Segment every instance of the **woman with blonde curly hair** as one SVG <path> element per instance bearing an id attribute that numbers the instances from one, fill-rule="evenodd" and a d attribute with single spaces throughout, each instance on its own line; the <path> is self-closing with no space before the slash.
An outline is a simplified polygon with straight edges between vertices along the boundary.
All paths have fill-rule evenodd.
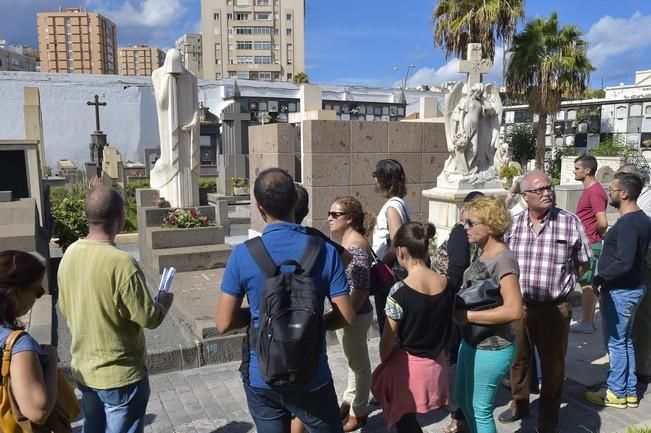
<path id="1" fill-rule="evenodd" d="M 462 287 L 457 298 L 455 309 L 455 321 L 462 326 L 462 341 L 459 351 L 456 374 L 455 389 L 456 402 L 463 412 L 467 425 L 472 433 L 496 433 L 493 415 L 493 404 L 498 384 L 509 370 L 515 353 L 514 338 L 510 324 L 522 316 L 522 301 L 519 284 L 519 267 L 514 255 L 502 239 L 511 224 L 510 216 L 502 200 L 495 197 L 479 197 L 466 205 L 466 216 L 463 223 L 470 243 L 478 245 L 483 252 L 470 265 L 464 273 Z"/>
<path id="2" fill-rule="evenodd" d="M 346 275 L 351 291 L 351 300 L 356 314 L 350 326 L 336 331 L 348 362 L 348 384 L 343 396 L 340 415 L 343 423 L 344 432 L 353 431 L 365 426 L 368 416 L 368 405 L 371 382 L 371 366 L 368 352 L 367 335 L 373 319 L 372 308 L 369 300 L 370 276 L 372 257 L 369 243 L 366 237 L 373 229 L 376 217 L 364 211 L 360 202 L 354 197 L 346 196 L 335 199 L 328 212 L 329 231 L 341 238 L 341 245 L 351 254 L 352 259 L 346 268 Z"/>

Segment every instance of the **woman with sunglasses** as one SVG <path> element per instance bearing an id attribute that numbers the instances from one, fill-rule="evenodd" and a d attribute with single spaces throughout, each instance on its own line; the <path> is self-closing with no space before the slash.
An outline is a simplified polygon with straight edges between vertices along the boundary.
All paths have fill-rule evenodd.
<path id="1" fill-rule="evenodd" d="M 386 200 L 377 215 L 377 220 L 372 239 L 372 248 L 375 253 L 383 262 L 397 270 L 396 263 L 396 255 L 392 245 L 393 238 L 400 227 L 409 221 L 409 210 L 404 198 L 406 194 L 406 177 L 402 165 L 395 159 L 384 159 L 377 162 L 376 167 L 372 174 L 376 181 L 376 192 L 380 193 Z M 384 309 L 386 301 L 387 292 L 374 294 L 378 327 L 382 335 L 385 319 Z M 398 275 L 402 279 L 406 275 Z"/>
<path id="2" fill-rule="evenodd" d="M 493 415 L 493 404 L 498 385 L 510 367 L 515 353 L 514 338 L 510 323 L 522 317 L 522 300 L 519 283 L 519 267 L 514 255 L 502 239 L 511 224 L 510 216 L 503 202 L 495 197 L 478 197 L 465 205 L 464 226 L 469 242 L 478 246 L 481 252 L 464 273 L 455 311 L 455 320 L 461 327 L 462 340 L 458 355 L 455 386 L 455 401 L 464 414 L 467 426 L 471 433 L 496 433 Z M 472 299 L 463 295 L 475 294 L 472 311 L 460 299 Z M 499 296 L 478 289 L 482 287 L 498 287 Z"/>
<path id="3" fill-rule="evenodd" d="M 435 234 L 435 227 L 431 224 L 407 223 L 398 230 L 393 241 L 398 261 L 408 272 L 406 278 L 394 284 L 387 299 L 386 306 L 387 321 L 380 342 L 380 353 L 381 363 L 373 373 L 372 392 L 380 402 L 387 429 L 396 424 L 397 433 L 412 433 L 423 432 L 416 418 L 416 413 L 426 413 L 446 406 L 448 402 L 448 383 L 444 350 L 448 342 L 451 325 L 453 293 L 446 289 L 447 279 L 428 267 L 429 245 Z"/>
<path id="4" fill-rule="evenodd" d="M 372 308 L 369 300 L 370 276 L 372 257 L 366 235 L 372 231 L 376 217 L 363 211 L 361 203 L 351 196 L 338 197 L 331 205 L 328 214 L 329 230 L 341 239 L 341 244 L 351 254 L 352 259 L 346 268 L 346 274 L 351 291 L 351 300 L 356 314 L 351 325 L 336 332 L 348 362 L 348 384 L 343 396 L 340 413 L 345 433 L 356 430 L 365 425 L 368 417 L 368 407 L 371 379 L 371 366 L 368 352 L 367 335 L 373 319 Z"/>
<path id="5" fill-rule="evenodd" d="M 52 345 L 40 346 L 28 333 L 23 333 L 13 342 L 9 373 L 11 380 L 11 391 L 22 414 L 30 421 L 37 424 L 42 424 L 47 420 L 55 405 L 57 396 L 57 368 L 58 358 L 56 350 Z M 46 268 L 36 257 L 26 252 L 8 250 L 0 252 L 0 344 L 3 348 L 14 331 L 24 329 L 18 321 L 18 317 L 25 315 L 32 307 L 37 299 L 45 293 L 42 284 Z"/>

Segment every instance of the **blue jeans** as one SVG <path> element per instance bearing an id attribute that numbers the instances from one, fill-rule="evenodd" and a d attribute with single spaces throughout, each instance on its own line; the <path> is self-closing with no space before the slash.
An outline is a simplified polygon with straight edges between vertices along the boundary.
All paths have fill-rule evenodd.
<path id="1" fill-rule="evenodd" d="M 333 382 L 331 381 L 326 384 L 313 390 L 279 389 L 268 389 L 254 388 L 244 384 L 244 388 L 250 413 L 254 421 L 258 432 L 271 433 L 285 433 L 290 431 L 291 416 L 294 415 L 304 423 L 310 433 L 338 433 L 343 431 L 339 413 L 339 408 Z"/>
<path id="2" fill-rule="evenodd" d="M 603 290 L 600 302 L 600 308 L 604 324 L 603 329 L 604 337 L 608 350 L 610 362 L 610 367 L 607 380 L 607 386 L 617 397 L 635 396 L 637 383 L 635 357 L 632 335 L 633 324 L 636 311 L 646 291 L 646 286 L 642 285 L 634 289 L 609 289 Z"/>
<path id="3" fill-rule="evenodd" d="M 84 421 L 82 433 L 142 433 L 144 429 L 144 419 L 150 392 L 148 377 L 143 380 L 123 387 L 108 389 L 96 389 L 77 384 L 82 394 L 81 406 L 84 416 Z"/>
<path id="4" fill-rule="evenodd" d="M 493 405 L 498 386 L 504 376 L 509 370 L 515 354 L 515 343 L 503 348 L 494 350 L 477 348 L 470 345 L 462 340 L 457 363 L 455 386 L 455 394 L 456 402 L 464 414 L 468 427 L 472 433 L 496 433 L 496 428 L 493 416 Z"/>

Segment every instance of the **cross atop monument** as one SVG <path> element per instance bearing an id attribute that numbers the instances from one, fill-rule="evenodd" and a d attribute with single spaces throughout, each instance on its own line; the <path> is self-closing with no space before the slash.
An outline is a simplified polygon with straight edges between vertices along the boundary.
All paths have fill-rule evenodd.
<path id="1" fill-rule="evenodd" d="M 459 73 L 468 73 L 468 87 L 472 87 L 473 85 L 481 82 L 481 75 L 489 73 L 491 70 L 493 65 L 491 60 L 482 58 L 482 46 L 478 43 L 469 43 L 467 47 L 467 60 L 458 60 L 457 69 Z"/>
<path id="2" fill-rule="evenodd" d="M 87 101 L 87 105 L 90 106 L 94 106 L 95 108 L 96 127 L 96 131 L 101 131 L 100 127 L 99 112 L 99 107 L 101 106 L 105 106 L 108 104 L 105 102 L 99 102 L 99 97 L 98 95 L 94 95 L 94 102 L 92 101 Z"/>

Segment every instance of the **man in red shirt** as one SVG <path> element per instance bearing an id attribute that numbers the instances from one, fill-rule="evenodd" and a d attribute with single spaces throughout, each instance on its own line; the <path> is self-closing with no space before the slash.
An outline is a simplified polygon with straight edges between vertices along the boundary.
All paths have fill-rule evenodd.
<path id="1" fill-rule="evenodd" d="M 597 169 L 597 161 L 595 157 L 585 154 L 576 158 L 574 164 L 575 180 L 581 181 L 584 186 L 584 190 L 577 204 L 576 214 L 582 223 L 592 248 L 592 257 L 589 263 L 589 267 L 579 280 L 582 291 L 582 319 L 576 322 L 570 326 L 570 332 L 593 333 L 595 328 L 593 319 L 596 303 L 596 298 L 591 283 L 601 251 L 603 237 L 608 226 L 606 211 L 608 200 L 605 190 L 595 177 Z"/>

